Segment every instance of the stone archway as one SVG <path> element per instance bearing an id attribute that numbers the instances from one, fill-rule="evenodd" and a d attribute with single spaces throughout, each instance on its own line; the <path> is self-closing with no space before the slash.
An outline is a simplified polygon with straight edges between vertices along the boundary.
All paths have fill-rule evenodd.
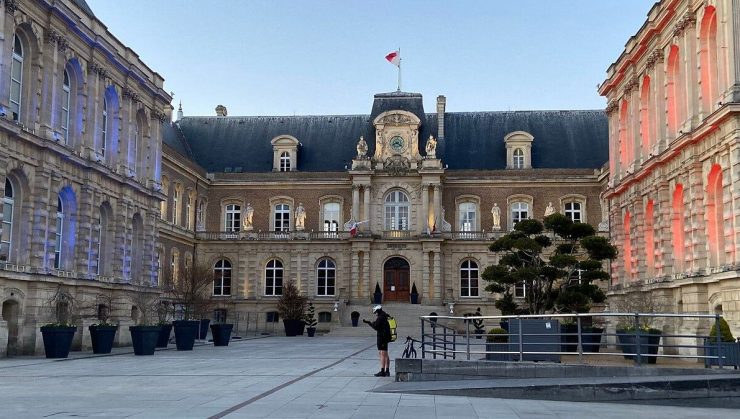
<path id="1" fill-rule="evenodd" d="M 399 257 L 393 257 L 385 262 L 383 271 L 384 273 L 384 301 L 394 301 L 409 302 L 410 288 L 410 266 L 408 261 Z"/>
<path id="2" fill-rule="evenodd" d="M 20 307 L 19 303 L 13 300 L 6 300 L 2 305 L 2 320 L 6 322 L 7 332 L 7 339 L 6 356 L 14 356 L 18 354 L 19 324 L 19 317 Z"/>

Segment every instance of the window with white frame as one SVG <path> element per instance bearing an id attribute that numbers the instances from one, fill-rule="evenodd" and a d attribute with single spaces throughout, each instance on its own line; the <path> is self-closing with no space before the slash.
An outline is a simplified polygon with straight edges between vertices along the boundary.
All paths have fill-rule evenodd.
<path id="1" fill-rule="evenodd" d="M 338 231 L 339 227 L 340 204 L 335 202 L 328 202 L 323 204 L 323 230 L 329 232 L 334 232 Z"/>
<path id="2" fill-rule="evenodd" d="M 102 110 L 101 133 L 100 152 L 101 156 L 105 157 L 107 144 L 108 128 L 108 102 L 106 97 L 103 98 Z"/>
<path id="3" fill-rule="evenodd" d="M 138 146 L 140 134 L 142 129 L 140 120 L 137 118 L 134 128 L 132 137 L 131 150 L 131 158 L 132 160 L 130 165 L 132 170 L 137 173 L 139 172 L 138 168 L 139 164 L 138 151 Z"/>
<path id="4" fill-rule="evenodd" d="M 463 202 L 458 205 L 459 217 L 459 231 L 468 232 L 477 230 L 477 226 L 476 222 L 477 216 L 477 208 L 475 203 L 471 202 Z"/>
<path id="5" fill-rule="evenodd" d="M 175 184 L 173 190 L 173 199 L 172 223 L 177 225 L 179 221 L 179 208 L 180 190 L 179 185 Z"/>
<path id="6" fill-rule="evenodd" d="M 507 169 L 530 169 L 532 166 L 531 153 L 534 137 L 530 134 L 524 131 L 516 131 L 508 134 L 504 137 L 504 139 L 507 155 Z"/>
<path id="7" fill-rule="evenodd" d="M 401 191 L 392 191 L 385 197 L 384 208 L 384 214 L 385 218 L 384 222 L 385 230 L 409 230 L 409 200 L 407 195 Z"/>
<path id="8" fill-rule="evenodd" d="M 511 205 L 512 227 L 521 221 L 529 218 L 529 204 L 526 202 L 513 202 Z"/>
<path id="9" fill-rule="evenodd" d="M 274 231 L 286 232 L 290 230 L 290 206 L 287 204 L 276 204 L 274 207 Z"/>
<path id="10" fill-rule="evenodd" d="M 336 267 L 333 260 L 326 258 L 320 260 L 317 266 L 317 296 L 331 296 L 335 295 L 336 271 Z"/>
<path id="11" fill-rule="evenodd" d="M 216 262 L 214 268 L 214 281 L 213 296 L 227 296 L 231 295 L 231 282 L 232 272 L 231 263 L 227 260 L 221 259 Z"/>
<path id="12" fill-rule="evenodd" d="M 24 53 L 21 41 L 17 34 L 14 37 L 14 45 L 11 66 L 11 79 L 9 103 L 13 121 L 20 121 L 22 91 L 23 89 L 23 69 Z"/>
<path id="13" fill-rule="evenodd" d="M 237 232 L 240 230 L 241 218 L 241 210 L 239 205 L 233 204 L 229 204 L 225 206 L 225 214 L 224 218 L 225 222 L 225 232 Z"/>
<path id="14" fill-rule="evenodd" d="M 524 282 L 520 282 L 515 285 L 514 296 L 514 297 L 519 298 L 525 298 L 526 296 L 526 283 Z"/>
<path id="15" fill-rule="evenodd" d="M 514 150 L 513 155 L 513 167 L 516 169 L 523 169 L 525 164 L 524 159 L 525 159 L 523 150 L 520 148 L 518 148 Z"/>
<path id="16" fill-rule="evenodd" d="M 192 197 L 190 193 L 186 193 L 185 199 L 185 203 L 186 225 L 186 229 L 191 230 L 192 228 Z"/>
<path id="17" fill-rule="evenodd" d="M 56 217 L 55 245 L 55 250 L 54 269 L 61 269 L 62 255 L 63 234 L 64 226 L 64 213 L 63 208 L 62 201 L 59 196 L 58 199 Z"/>
<path id="18" fill-rule="evenodd" d="M 62 100 L 61 109 L 61 128 L 62 134 L 65 144 L 69 144 L 69 128 L 70 116 L 71 94 L 71 84 L 68 71 L 65 69 L 63 73 L 63 81 L 61 102 Z"/>
<path id="19" fill-rule="evenodd" d="M 13 215 L 14 209 L 14 194 L 13 187 L 10 181 L 6 178 L 5 185 L 3 204 L 2 233 L 0 237 L 0 261 L 5 261 L 9 260 L 12 243 Z"/>
<path id="20" fill-rule="evenodd" d="M 265 270 L 265 296 L 278 296 L 282 295 L 283 273 L 283 265 L 279 260 L 273 259 L 267 263 Z"/>
<path id="21" fill-rule="evenodd" d="M 579 202 L 572 201 L 570 202 L 564 202 L 564 214 L 574 222 L 583 222 L 582 211 L 582 204 Z"/>
<path id="22" fill-rule="evenodd" d="M 170 267 L 171 283 L 174 285 L 179 279 L 179 251 L 176 249 L 172 249 Z"/>
<path id="23" fill-rule="evenodd" d="M 479 271 L 477 263 L 471 260 L 466 260 L 462 262 L 460 269 L 460 275 L 461 297 L 479 297 Z"/>
<path id="24" fill-rule="evenodd" d="M 291 169 L 291 160 L 290 153 L 286 151 L 281 153 L 280 158 L 280 167 L 279 171 L 283 172 L 290 171 Z"/>
<path id="25" fill-rule="evenodd" d="M 96 271 L 97 275 L 101 275 L 105 267 L 105 256 L 108 231 L 108 215 L 106 210 L 102 205 L 99 209 L 99 220 L 97 240 L 98 240 L 97 251 L 97 256 Z"/>

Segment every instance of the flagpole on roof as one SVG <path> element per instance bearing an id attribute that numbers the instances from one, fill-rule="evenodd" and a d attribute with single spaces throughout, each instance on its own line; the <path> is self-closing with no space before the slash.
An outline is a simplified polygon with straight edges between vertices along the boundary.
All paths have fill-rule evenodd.
<path id="1" fill-rule="evenodd" d="M 398 65 L 398 82 L 397 91 L 400 92 L 401 90 L 401 61 L 400 46 L 398 49 L 399 62 Z"/>

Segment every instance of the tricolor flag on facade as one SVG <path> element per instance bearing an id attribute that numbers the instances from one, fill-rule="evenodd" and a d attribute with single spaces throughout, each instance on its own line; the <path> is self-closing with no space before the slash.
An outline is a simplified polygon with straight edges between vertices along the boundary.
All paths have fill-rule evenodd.
<path id="1" fill-rule="evenodd" d="M 366 220 L 364 221 L 354 222 L 349 230 L 351 237 L 355 237 L 357 234 L 358 227 L 363 223 L 365 223 L 369 221 L 370 220 Z"/>
<path id="2" fill-rule="evenodd" d="M 400 55 L 400 50 L 396 50 L 388 54 L 385 58 L 392 64 L 398 67 L 400 67 L 401 58 Z"/>

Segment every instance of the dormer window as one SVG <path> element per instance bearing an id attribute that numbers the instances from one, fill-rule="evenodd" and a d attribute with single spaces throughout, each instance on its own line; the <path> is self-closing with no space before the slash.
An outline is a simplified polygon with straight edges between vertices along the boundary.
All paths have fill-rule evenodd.
<path id="1" fill-rule="evenodd" d="M 297 170 L 297 152 L 299 141 L 295 137 L 288 135 L 282 135 L 272 139 L 271 143 L 273 147 L 273 171 L 285 172 Z"/>
<path id="2" fill-rule="evenodd" d="M 534 138 L 531 134 L 523 131 L 515 131 L 505 136 L 504 140 L 506 144 L 507 158 L 507 169 L 531 169 L 532 165 L 531 154 L 532 142 Z"/>

